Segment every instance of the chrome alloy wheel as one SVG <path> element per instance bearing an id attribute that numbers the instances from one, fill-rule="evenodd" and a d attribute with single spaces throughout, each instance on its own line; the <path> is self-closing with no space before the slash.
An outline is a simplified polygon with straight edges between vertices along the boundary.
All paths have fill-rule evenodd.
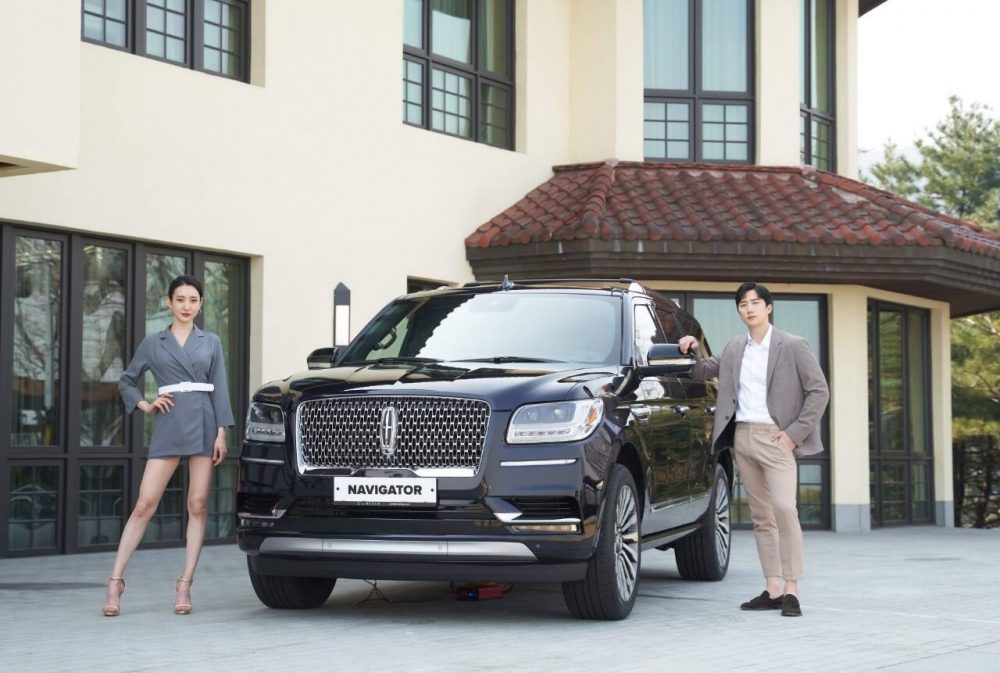
<path id="1" fill-rule="evenodd" d="M 616 505 L 614 555 L 615 553 L 615 573 L 619 598 L 624 602 L 628 602 L 631 598 L 637 581 L 639 562 L 639 531 L 637 509 L 635 495 L 631 488 L 623 487 L 618 494 Z"/>
<path id="2" fill-rule="evenodd" d="M 728 560 L 731 542 L 731 506 L 727 483 L 724 478 L 718 480 L 716 484 L 715 520 L 715 539 L 717 558 L 720 565 L 724 567 Z"/>

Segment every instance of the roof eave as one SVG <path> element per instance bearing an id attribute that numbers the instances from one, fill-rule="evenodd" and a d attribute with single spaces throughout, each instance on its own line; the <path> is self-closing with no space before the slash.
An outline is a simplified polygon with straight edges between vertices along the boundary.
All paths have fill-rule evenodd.
<path id="1" fill-rule="evenodd" d="M 952 318 L 1000 309 L 1000 299 L 995 280 L 1000 271 L 1000 261 L 940 246 L 929 248 L 866 245 L 840 246 L 769 242 L 609 240 L 589 238 L 481 248 L 467 248 L 467 257 L 477 279 L 501 278 L 505 273 L 513 277 L 612 277 L 633 276 L 645 280 L 671 280 L 687 282 L 743 282 L 750 277 L 761 282 L 819 285 L 860 285 L 949 303 Z"/>

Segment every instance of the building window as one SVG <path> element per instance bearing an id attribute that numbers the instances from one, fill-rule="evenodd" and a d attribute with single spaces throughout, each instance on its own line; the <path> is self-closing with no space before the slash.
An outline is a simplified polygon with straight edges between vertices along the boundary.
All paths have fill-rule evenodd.
<path id="1" fill-rule="evenodd" d="M 750 163 L 754 160 L 753 4 L 752 0 L 644 0 L 644 155 L 647 160 L 681 162 Z"/>
<path id="2" fill-rule="evenodd" d="M 124 49 L 128 48 L 129 44 L 127 39 L 130 23 L 127 13 L 126 0 L 83 0 L 83 37 L 88 40 Z"/>
<path id="3" fill-rule="evenodd" d="M 834 0 L 801 0 L 803 28 L 800 34 L 800 54 L 802 63 L 800 85 L 800 162 L 805 165 L 811 165 L 824 170 L 835 170 L 834 139 L 835 130 L 834 103 L 835 78 L 834 73 L 835 50 L 834 35 Z"/>
<path id="4" fill-rule="evenodd" d="M 869 392 L 869 425 L 871 520 L 873 527 L 933 522 L 931 478 L 932 466 L 929 324 L 929 311 L 890 304 L 872 300 L 868 307 L 869 351 L 868 356 Z"/>
<path id="5" fill-rule="evenodd" d="M 249 0 L 83 0 L 83 40 L 119 48 L 155 59 L 246 82 L 249 74 Z"/>
<path id="6" fill-rule="evenodd" d="M 8 502 L 9 516 L 7 546 L 10 552 L 37 552 L 55 549 L 58 544 L 60 528 L 59 511 L 61 485 L 59 467 L 51 464 L 40 465 L 12 464 L 9 469 L 10 489 Z"/>
<path id="7" fill-rule="evenodd" d="M 126 512 L 124 497 L 125 490 L 124 477 L 125 467 L 120 464 L 91 464 L 80 466 L 78 533 L 78 543 L 80 547 L 85 547 L 117 544 L 120 538 Z"/>
<path id="8" fill-rule="evenodd" d="M 404 123 L 507 149 L 513 149 L 514 110 L 513 49 L 513 2 L 509 0 L 404 0 L 404 29 L 402 91 L 402 116 Z"/>

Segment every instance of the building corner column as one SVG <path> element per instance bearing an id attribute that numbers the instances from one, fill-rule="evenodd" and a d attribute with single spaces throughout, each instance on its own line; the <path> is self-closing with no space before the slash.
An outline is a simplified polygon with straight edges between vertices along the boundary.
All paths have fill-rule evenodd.
<path id="1" fill-rule="evenodd" d="M 931 364 L 931 391 L 938 391 L 932 397 L 932 415 L 933 477 L 935 508 L 935 522 L 938 526 L 954 527 L 954 487 L 952 433 L 951 362 L 950 307 L 946 304 L 930 311 Z"/>
<path id="2" fill-rule="evenodd" d="M 871 529 L 870 511 L 868 412 L 869 398 L 866 362 L 868 353 L 867 298 L 863 288 L 856 286 L 842 286 L 834 289 L 829 296 L 830 354 L 830 446 L 831 522 L 834 531 L 852 533 L 867 532 Z"/>

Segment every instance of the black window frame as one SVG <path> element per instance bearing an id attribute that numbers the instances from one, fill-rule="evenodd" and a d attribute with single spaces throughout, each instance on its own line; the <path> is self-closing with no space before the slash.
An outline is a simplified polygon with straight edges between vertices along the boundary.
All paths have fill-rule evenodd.
<path id="1" fill-rule="evenodd" d="M 757 116 L 756 103 L 756 9 L 754 0 L 746 0 L 747 34 L 746 73 L 747 89 L 745 93 L 704 90 L 702 83 L 701 33 L 703 24 L 702 0 L 688 0 L 688 77 L 689 87 L 685 89 L 656 89 L 644 88 L 644 102 L 661 104 L 676 103 L 688 105 L 691 128 L 689 140 L 691 150 L 687 159 L 650 157 L 643 155 L 646 162 L 672 163 L 754 164 L 756 160 L 756 120 Z M 702 107 L 706 104 L 744 104 L 747 108 L 747 158 L 743 160 L 703 159 Z"/>
<path id="2" fill-rule="evenodd" d="M 117 543 L 81 545 L 79 538 L 80 492 L 80 466 L 95 464 L 123 465 L 124 517 L 128 516 L 137 496 L 148 451 L 144 445 L 143 414 L 135 413 L 123 419 L 124 445 L 81 446 L 82 317 L 83 251 L 86 244 L 125 250 L 128 286 L 124 290 L 127 311 L 124 337 L 126 363 L 145 335 L 146 295 L 146 263 L 148 254 L 167 254 L 185 258 L 187 272 L 203 278 L 206 261 L 239 264 L 236 314 L 230 318 L 248 326 L 250 315 L 250 259 L 244 256 L 178 246 L 148 244 L 143 240 L 0 220 L 0 413 L 0 558 L 106 551 L 117 549 Z M 16 278 L 15 245 L 17 236 L 59 241 L 61 249 L 59 366 L 60 428 L 58 443 L 45 446 L 12 445 L 11 438 L 13 426 L 13 327 L 15 310 L 12 299 Z M 55 548 L 10 550 L 9 546 L 10 500 L 10 471 L 12 466 L 57 466 L 59 478 Z M 234 380 L 233 404 L 236 436 L 241 437 L 249 396 L 250 356 L 248 338 L 231 345 L 230 359 L 238 364 L 238 371 L 226 373 Z M 182 547 L 182 539 L 142 542 L 141 548 Z M 205 544 L 231 544 L 235 539 L 235 526 L 228 537 L 206 539 Z M 238 464 L 238 446 L 231 445 L 227 464 Z M 204 328 L 203 314 L 196 319 L 197 326 Z M 182 534 L 187 518 L 186 507 L 182 515 Z"/>
<path id="3" fill-rule="evenodd" d="M 406 120 L 404 99 L 403 123 L 410 126 L 500 149 L 513 151 L 515 147 L 516 70 L 515 55 L 515 0 L 505 0 L 507 6 L 506 19 L 508 23 L 510 38 L 506 47 L 506 57 L 510 73 L 509 77 L 486 69 L 480 65 L 480 4 L 478 0 L 469 0 L 472 12 L 471 44 L 472 64 L 468 64 L 433 53 L 432 17 L 433 0 L 423 0 L 421 22 L 423 41 L 422 47 L 418 48 L 403 42 L 403 60 L 419 64 L 422 70 L 422 124 L 416 124 Z M 468 137 L 432 128 L 432 75 L 435 68 L 471 79 L 472 83 L 470 121 L 472 135 Z M 501 145 L 486 142 L 482 137 L 481 120 L 481 87 L 484 83 L 507 91 L 509 108 L 506 115 L 507 129 L 507 144 Z"/>
<path id="4" fill-rule="evenodd" d="M 930 310 L 876 299 L 868 299 L 869 337 L 868 365 L 870 381 L 869 394 L 869 454 L 871 509 L 870 525 L 874 528 L 938 523 L 935 504 L 934 469 L 933 386 L 928 385 L 921 410 L 913 409 L 909 388 L 910 371 L 908 366 L 911 357 L 920 357 L 929 383 L 931 375 L 931 335 Z M 880 387 L 882 382 L 879 316 L 884 311 L 900 314 L 901 368 L 903 451 L 883 451 L 881 418 L 882 410 Z M 905 519 L 885 521 L 883 507 L 883 465 L 887 464 L 905 464 Z M 914 497 L 912 476 L 914 464 L 926 464 L 928 477 L 927 490 L 928 516 L 920 518 L 913 516 Z M 913 414 L 922 415 L 925 420 L 923 441 L 927 450 L 922 454 L 913 451 L 910 418 Z M 909 339 L 910 318 L 914 313 L 919 317 L 924 339 L 924 353 L 914 356 Z"/>
<path id="5" fill-rule="evenodd" d="M 800 100 L 800 163 L 833 172 L 837 171 L 836 86 L 836 0 L 801 0 L 802 25 L 801 23 L 803 51 L 801 58 L 803 94 L 806 100 Z M 815 101 L 811 101 L 813 72 L 812 51 L 813 2 L 826 3 L 829 20 L 827 40 L 830 47 L 827 97 L 830 102 L 831 113 L 824 112 L 815 107 Z M 830 130 L 828 166 L 824 167 L 818 165 L 812 130 L 814 122 L 827 125 Z"/>
<path id="6" fill-rule="evenodd" d="M 221 3 L 239 7 L 242 13 L 240 35 L 239 74 L 233 75 L 204 68 L 204 42 L 205 0 L 185 0 L 185 47 L 184 62 L 179 62 L 147 53 L 146 48 L 146 32 L 147 0 L 126 0 L 126 46 L 122 47 L 117 45 L 87 37 L 84 31 L 84 21 L 87 13 L 81 0 L 81 41 L 123 51 L 164 63 L 235 81 L 250 82 L 251 16 L 252 0 L 216 0 Z"/>

